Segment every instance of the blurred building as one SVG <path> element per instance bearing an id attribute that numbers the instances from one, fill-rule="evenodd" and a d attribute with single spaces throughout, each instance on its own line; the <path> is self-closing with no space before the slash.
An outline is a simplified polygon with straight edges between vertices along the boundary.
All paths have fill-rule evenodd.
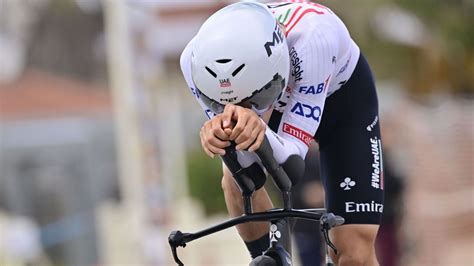
<path id="1" fill-rule="evenodd" d="M 107 90 L 87 83 L 39 71 L 28 70 L 15 81 L 0 84 L 0 98 L 2 102 L 0 108 L 0 155 L 0 206 L 11 215 L 29 217 L 39 226 L 42 246 L 51 259 L 57 263 L 61 262 L 67 265 L 88 265 L 97 264 L 100 260 L 100 254 L 95 217 L 95 210 L 98 203 L 107 199 L 118 199 L 118 190 L 113 127 L 111 113 L 111 101 Z"/>

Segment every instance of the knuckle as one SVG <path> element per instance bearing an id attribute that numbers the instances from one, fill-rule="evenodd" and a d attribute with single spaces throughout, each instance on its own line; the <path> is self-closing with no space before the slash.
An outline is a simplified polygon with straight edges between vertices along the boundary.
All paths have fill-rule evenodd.
<path id="1" fill-rule="evenodd" d="M 250 138 L 250 134 L 247 132 L 245 131 L 241 133 L 241 137 L 244 139 L 249 139 Z"/>

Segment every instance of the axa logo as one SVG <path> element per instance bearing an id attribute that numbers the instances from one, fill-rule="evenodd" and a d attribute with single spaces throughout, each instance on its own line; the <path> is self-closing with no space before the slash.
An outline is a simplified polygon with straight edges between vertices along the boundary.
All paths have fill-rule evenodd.
<path id="1" fill-rule="evenodd" d="M 232 85 L 229 78 L 225 78 L 227 79 L 219 79 L 220 85 L 221 88 L 226 87 L 230 87 Z"/>
<path id="2" fill-rule="evenodd" d="M 295 79 L 295 82 L 298 81 L 302 80 L 302 73 L 304 72 L 301 66 L 302 60 L 301 61 L 294 47 L 292 47 L 289 53 L 291 63 L 292 67 L 291 74 Z"/>
<path id="3" fill-rule="evenodd" d="M 343 182 L 340 183 L 340 187 L 344 189 L 345 190 L 349 190 L 356 185 L 356 182 L 352 180 L 351 179 L 350 177 L 346 177 Z"/>
<path id="4" fill-rule="evenodd" d="M 271 48 L 278 44 L 282 43 L 284 41 L 282 32 L 278 24 L 279 23 L 276 23 L 274 31 L 272 35 L 272 40 L 265 43 L 264 46 L 265 49 L 268 57 L 270 57 L 272 54 L 272 50 Z"/>
<path id="5" fill-rule="evenodd" d="M 320 122 L 321 112 L 321 110 L 319 106 L 312 106 L 298 102 L 292 107 L 291 112 L 304 117 L 311 118 L 319 122 Z"/>
<path id="6" fill-rule="evenodd" d="M 276 242 L 278 241 L 277 238 L 281 238 L 281 233 L 278 229 L 276 224 L 272 224 L 270 228 L 270 241 L 272 242 Z"/>

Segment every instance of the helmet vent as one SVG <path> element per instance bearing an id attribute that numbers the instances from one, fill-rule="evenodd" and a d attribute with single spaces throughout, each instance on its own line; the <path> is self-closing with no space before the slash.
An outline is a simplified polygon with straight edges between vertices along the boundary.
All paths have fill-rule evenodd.
<path id="1" fill-rule="evenodd" d="M 240 65 L 237 69 L 236 69 L 232 72 L 232 76 L 235 77 L 245 66 L 245 64 Z"/>
<path id="2" fill-rule="evenodd" d="M 218 63 L 224 64 L 229 62 L 233 60 L 230 59 L 220 59 L 215 61 Z"/>
<path id="3" fill-rule="evenodd" d="M 215 79 L 217 76 L 218 75 L 206 66 L 205 68 Z"/>

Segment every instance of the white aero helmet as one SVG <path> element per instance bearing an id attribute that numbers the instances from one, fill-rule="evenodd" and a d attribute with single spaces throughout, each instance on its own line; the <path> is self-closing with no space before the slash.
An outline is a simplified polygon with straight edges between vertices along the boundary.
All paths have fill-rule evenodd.
<path id="1" fill-rule="evenodd" d="M 281 30 L 277 21 L 266 5 L 253 2 L 241 2 L 227 6 L 215 13 L 204 22 L 195 38 L 192 50 L 192 75 L 198 96 L 207 107 L 216 113 L 221 113 L 227 103 L 237 104 L 254 110 L 259 113 L 268 109 L 286 86 L 289 73 L 289 54 L 285 36 Z"/>

